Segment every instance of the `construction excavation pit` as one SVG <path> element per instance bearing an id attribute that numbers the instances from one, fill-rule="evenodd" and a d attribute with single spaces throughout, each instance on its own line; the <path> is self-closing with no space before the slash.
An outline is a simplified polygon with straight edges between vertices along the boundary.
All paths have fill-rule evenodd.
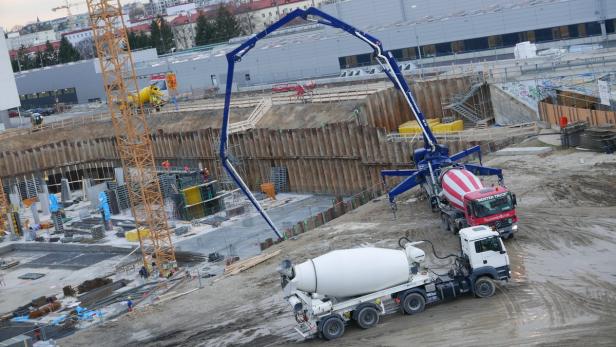
<path id="1" fill-rule="evenodd" d="M 490 59 L 464 55 L 454 63 L 443 59 L 442 44 L 417 47 L 420 65 L 409 62 L 416 48 L 388 50 L 381 41 L 339 20 L 342 8 L 364 0 L 324 3 L 325 8 L 304 6 L 287 10 L 262 33 L 229 40 L 224 46 L 154 53 L 159 65 L 133 60 L 149 53 L 129 49 L 136 41 L 124 23 L 121 8 L 106 1 L 88 0 L 88 16 L 97 59 L 92 60 L 105 95 L 44 115 L 34 111 L 30 128 L 10 118 L 0 137 L 0 346 L 293 346 L 331 344 L 338 346 L 616 346 L 616 113 L 604 83 L 616 82 L 608 36 L 605 47 L 553 52 L 520 58 L 529 41 L 515 47 L 514 56 L 505 47 Z M 295 79 L 281 73 L 267 83 L 250 82 L 261 77 L 245 67 L 257 62 L 247 54 L 279 48 L 264 36 L 306 38 L 325 27 L 333 28 L 366 46 L 370 53 L 339 58 L 339 64 L 367 65 L 356 71 L 344 70 L 336 77 L 315 68 L 318 79 Z M 213 85 L 200 92 L 181 90 L 183 65 L 224 56 L 224 75 L 209 76 Z M 453 45 L 453 52 L 480 43 L 464 40 Z M 146 69 L 167 65 L 165 74 Z M 147 76 L 158 82 L 141 86 Z M 191 66 L 190 73 L 207 73 Z"/>

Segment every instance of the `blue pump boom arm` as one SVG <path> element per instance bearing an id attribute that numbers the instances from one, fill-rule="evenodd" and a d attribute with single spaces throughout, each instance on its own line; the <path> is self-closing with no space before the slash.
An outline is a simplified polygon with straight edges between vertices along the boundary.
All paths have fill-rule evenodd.
<path id="1" fill-rule="evenodd" d="M 308 21 L 315 21 L 321 24 L 340 29 L 358 38 L 368 44 L 372 49 L 376 60 L 382 66 L 385 73 L 397 89 L 403 93 L 404 97 L 421 129 L 424 141 L 424 147 L 429 153 L 437 152 L 438 144 L 412 94 L 409 86 L 405 80 L 396 60 L 391 52 L 384 50 L 380 40 L 314 7 L 306 9 L 296 9 L 254 36 L 248 39 L 238 47 L 226 54 L 228 66 L 223 117 L 220 140 L 220 156 L 222 165 L 230 176 L 255 207 L 271 228 L 276 234 L 278 238 L 282 239 L 283 235 L 268 216 L 237 172 L 231 163 L 227 152 L 229 117 L 234 69 L 235 65 L 254 47 L 258 41 L 264 38 L 269 34 L 281 28 L 296 18 L 301 18 Z M 417 179 L 411 179 L 409 183 L 417 184 Z M 414 172 L 411 177 L 418 178 L 418 172 Z M 406 171 L 407 175 L 412 173 Z"/>

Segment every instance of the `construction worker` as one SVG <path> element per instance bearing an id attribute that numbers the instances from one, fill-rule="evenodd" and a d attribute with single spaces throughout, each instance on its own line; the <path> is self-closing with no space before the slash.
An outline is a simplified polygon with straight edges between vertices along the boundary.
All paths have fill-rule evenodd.
<path id="1" fill-rule="evenodd" d="M 207 168 L 203 168 L 201 171 L 201 174 L 204 182 L 208 182 L 210 173 L 209 174 L 209 170 Z"/>
<path id="2" fill-rule="evenodd" d="M 127 302 L 128 312 L 132 312 L 133 310 L 133 303 L 132 298 L 133 297 L 129 296 Z"/>
<path id="3" fill-rule="evenodd" d="M 149 276 L 148 270 L 147 270 L 145 266 L 142 266 L 140 270 L 139 269 L 139 274 L 144 280 L 148 278 Z"/>
<path id="4" fill-rule="evenodd" d="M 165 170 L 169 171 L 169 170 L 171 166 L 170 162 L 167 160 L 166 160 L 162 162 L 162 165 Z"/>

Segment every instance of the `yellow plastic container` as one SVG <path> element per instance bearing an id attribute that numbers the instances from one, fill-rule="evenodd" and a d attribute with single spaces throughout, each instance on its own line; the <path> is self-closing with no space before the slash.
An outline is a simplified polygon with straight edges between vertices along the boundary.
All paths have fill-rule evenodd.
<path id="1" fill-rule="evenodd" d="M 434 133 L 449 133 L 463 131 L 464 127 L 463 121 L 461 120 L 456 120 L 456 121 L 449 123 L 442 124 L 442 123 L 431 127 Z"/>
<path id="2" fill-rule="evenodd" d="M 196 186 L 185 189 L 182 190 L 182 191 L 185 197 L 186 205 L 194 205 L 200 203 L 202 200 L 201 193 L 199 187 Z"/>
<path id="3" fill-rule="evenodd" d="M 137 233 L 137 229 L 133 229 L 125 233 L 125 237 L 127 241 L 132 242 L 138 242 L 139 240 L 139 236 Z M 148 229 L 141 229 L 140 228 L 139 233 L 142 239 L 150 237 L 150 233 Z"/>
<path id="4" fill-rule="evenodd" d="M 398 131 L 401 134 L 410 134 L 421 133 L 421 128 L 418 123 L 414 120 L 406 122 L 399 126 Z M 434 125 L 439 124 L 438 120 L 434 119 L 428 119 L 427 121 L 430 128 L 432 128 Z"/>

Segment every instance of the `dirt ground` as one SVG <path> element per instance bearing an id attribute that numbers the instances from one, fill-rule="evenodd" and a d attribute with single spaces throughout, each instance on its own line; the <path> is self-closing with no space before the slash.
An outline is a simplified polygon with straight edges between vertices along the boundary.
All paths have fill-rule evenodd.
<path id="1" fill-rule="evenodd" d="M 377 327 L 367 330 L 350 327 L 342 338 L 327 344 L 338 346 L 407 346 L 411 344 L 425 346 L 509 346 L 513 345 L 578 346 L 616 345 L 616 156 L 572 151 L 558 151 L 542 156 L 491 157 L 487 164 L 505 169 L 506 184 L 518 195 L 520 230 L 514 239 L 506 241 L 512 265 L 513 280 L 499 288 L 495 296 L 487 299 L 464 298 L 430 307 L 422 314 L 410 317 L 396 314 L 383 317 Z M 314 345 L 325 343 L 318 340 L 301 342 L 293 331 L 294 320 L 289 307 L 282 298 L 276 266 L 284 257 L 299 262 L 334 249 L 371 245 L 394 248 L 399 237 L 407 235 L 412 239 L 431 239 L 442 254 L 457 249 L 455 236 L 440 230 L 438 220 L 428 209 L 425 201 L 417 201 L 409 195 L 401 199 L 396 220 L 392 217 L 386 197 L 382 197 L 295 240 L 289 240 L 273 248 L 282 250 L 282 254 L 257 267 L 203 288 L 180 298 L 162 303 L 99 325 L 59 341 L 62 346 L 133 346 Z M 427 261 L 437 268 L 447 266 L 429 257 Z M 193 281 L 181 290 L 195 288 Z"/>

